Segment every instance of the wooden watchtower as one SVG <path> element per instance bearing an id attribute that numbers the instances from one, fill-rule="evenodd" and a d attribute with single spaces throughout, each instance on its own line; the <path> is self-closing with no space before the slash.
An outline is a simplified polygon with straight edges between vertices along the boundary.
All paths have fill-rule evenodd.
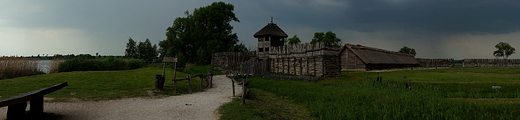
<path id="1" fill-rule="evenodd" d="M 258 56 L 261 58 L 267 58 L 267 52 L 269 52 L 269 47 L 274 46 L 272 47 L 283 46 L 288 36 L 282 29 L 275 24 L 273 22 L 271 17 L 271 23 L 269 23 L 264 27 L 253 35 L 253 37 L 258 39 Z"/>

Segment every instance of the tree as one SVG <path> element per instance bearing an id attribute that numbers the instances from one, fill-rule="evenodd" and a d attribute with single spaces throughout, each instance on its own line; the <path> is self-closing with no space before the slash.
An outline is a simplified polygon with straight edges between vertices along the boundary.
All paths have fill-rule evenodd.
<path id="1" fill-rule="evenodd" d="M 139 44 L 137 46 L 137 58 L 142 59 L 147 61 L 151 61 L 155 58 L 157 57 L 157 46 L 155 45 L 152 46 L 150 40 L 148 38 L 144 41 L 146 42 L 139 42 Z"/>
<path id="2" fill-rule="evenodd" d="M 237 44 L 230 48 L 229 48 L 228 52 L 247 52 L 248 50 L 245 46 L 244 44 L 240 43 L 241 44 Z"/>
<path id="3" fill-rule="evenodd" d="M 128 57 L 136 58 L 138 57 L 137 55 L 137 51 L 136 42 L 131 38 L 129 38 L 127 45 L 126 43 L 125 56 Z"/>
<path id="4" fill-rule="evenodd" d="M 229 25 L 231 21 L 240 22 L 233 12 L 234 8 L 233 4 L 227 4 L 223 2 L 215 2 L 210 5 L 193 10 L 195 11 L 191 15 L 187 10 L 185 13 L 187 17 L 180 17 L 175 19 L 172 26 L 167 28 L 166 40 L 159 42 L 161 56 L 183 56 L 182 58 L 178 57 L 179 61 L 185 61 L 190 63 L 203 64 L 209 64 L 213 53 L 228 51 L 238 43 L 238 38 L 236 33 L 232 33 L 233 26 Z M 184 59 L 186 60 L 179 60 Z"/>
<path id="5" fill-rule="evenodd" d="M 333 31 L 329 31 L 325 33 L 321 32 L 316 32 L 314 35 L 314 37 L 310 43 L 313 44 L 313 43 L 324 42 L 326 47 L 336 47 L 340 46 L 341 39 L 337 38 L 335 33 L 331 32 Z"/>
<path id="6" fill-rule="evenodd" d="M 288 44 L 300 44 L 301 42 L 299 38 L 298 39 L 297 35 L 294 35 L 294 36 L 288 39 Z"/>
<path id="7" fill-rule="evenodd" d="M 496 45 L 495 46 L 496 49 L 499 49 L 495 51 L 494 50 L 493 55 L 498 58 L 499 57 L 504 57 L 502 58 L 506 59 L 511 55 L 515 53 L 515 48 L 514 48 L 507 43 L 501 42 Z"/>
<path id="8" fill-rule="evenodd" d="M 407 47 L 408 46 L 405 46 L 399 50 L 400 53 L 409 54 L 415 56 L 416 54 L 416 53 L 415 49 Z"/>

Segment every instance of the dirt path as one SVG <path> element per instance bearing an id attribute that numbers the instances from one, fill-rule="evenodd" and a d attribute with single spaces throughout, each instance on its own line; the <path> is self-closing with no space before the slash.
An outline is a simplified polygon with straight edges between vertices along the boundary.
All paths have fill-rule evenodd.
<path id="1" fill-rule="evenodd" d="M 232 101 L 232 91 L 230 79 L 227 78 L 223 75 L 218 75 L 213 77 L 213 88 L 204 91 L 191 94 L 188 94 L 157 99 L 151 98 L 129 98 L 117 100 L 100 101 L 92 102 L 88 101 L 82 102 L 65 102 L 45 103 L 44 112 L 59 114 L 64 116 L 64 120 L 90 120 L 94 119 L 99 120 L 113 120 L 146 119 L 189 119 L 206 120 L 217 119 L 219 118 L 217 114 L 216 109 L 223 104 Z M 2 107 L 0 110 L 0 119 L 5 119 L 6 117 L 7 107 Z M 235 86 L 238 92 L 241 88 L 240 86 Z"/>

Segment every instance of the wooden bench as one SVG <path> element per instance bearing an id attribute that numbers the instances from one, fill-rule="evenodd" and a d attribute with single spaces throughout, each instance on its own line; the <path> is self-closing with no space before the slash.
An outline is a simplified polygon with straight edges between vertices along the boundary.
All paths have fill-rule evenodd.
<path id="1" fill-rule="evenodd" d="M 38 116 L 42 114 L 43 114 L 43 105 L 44 101 L 43 96 L 63 88 L 63 87 L 68 86 L 68 85 L 69 84 L 66 82 L 59 84 L 41 89 L 27 93 L 17 96 L 6 99 L 0 101 L 0 107 L 8 106 L 7 117 L 8 120 L 15 119 L 24 119 L 25 117 L 25 110 L 27 106 L 27 101 L 30 101 L 31 106 L 30 109 L 30 115 L 33 116 Z"/>

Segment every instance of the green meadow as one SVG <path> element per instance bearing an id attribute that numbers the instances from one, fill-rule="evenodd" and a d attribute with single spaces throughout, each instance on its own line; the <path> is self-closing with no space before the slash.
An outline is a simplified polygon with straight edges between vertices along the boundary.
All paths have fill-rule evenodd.
<path id="1" fill-rule="evenodd" d="M 144 97 L 146 96 L 157 97 L 184 94 L 188 93 L 187 81 L 182 81 L 178 82 L 177 90 L 176 94 L 173 93 L 173 80 L 174 70 L 170 68 L 166 68 L 166 78 L 163 92 L 154 89 L 155 75 L 161 75 L 163 71 L 161 65 L 150 65 L 153 66 L 130 70 L 108 71 L 79 71 L 45 74 L 0 80 L 0 99 L 4 99 L 15 96 L 64 82 L 68 82 L 68 86 L 62 89 L 49 94 L 45 95 L 46 98 L 50 98 L 56 101 L 68 101 L 87 100 L 91 101 L 137 97 Z M 187 75 L 195 75 L 195 73 L 202 73 L 207 74 L 206 69 L 213 67 L 211 66 L 194 66 L 187 68 L 191 71 L 185 71 L 193 74 L 187 74 L 183 72 L 177 72 L 176 78 L 186 78 Z M 193 78 L 192 81 L 191 87 L 193 91 L 200 91 L 199 85 L 200 81 L 199 78 Z M 203 81 L 203 87 L 208 85 L 205 81 Z"/>
<path id="2" fill-rule="evenodd" d="M 219 112 L 223 114 L 222 119 L 245 119 L 249 118 L 268 119 L 376 119 L 459 119 L 520 119 L 520 82 L 520 68 L 511 67 L 507 68 L 477 67 L 469 67 L 465 68 L 454 68 L 423 70 L 405 70 L 382 72 L 344 71 L 340 77 L 326 79 L 318 82 L 307 82 L 256 78 L 252 78 L 249 86 L 256 92 L 272 95 L 271 97 L 252 93 L 247 105 L 239 107 L 239 99 L 235 100 L 221 107 Z M 406 89 L 406 83 L 412 81 L 412 90 Z M 383 78 L 381 82 L 374 82 L 379 75 Z M 492 86 L 501 86 L 501 89 L 492 89 Z M 271 101 L 266 102 L 264 97 L 268 97 Z"/>

